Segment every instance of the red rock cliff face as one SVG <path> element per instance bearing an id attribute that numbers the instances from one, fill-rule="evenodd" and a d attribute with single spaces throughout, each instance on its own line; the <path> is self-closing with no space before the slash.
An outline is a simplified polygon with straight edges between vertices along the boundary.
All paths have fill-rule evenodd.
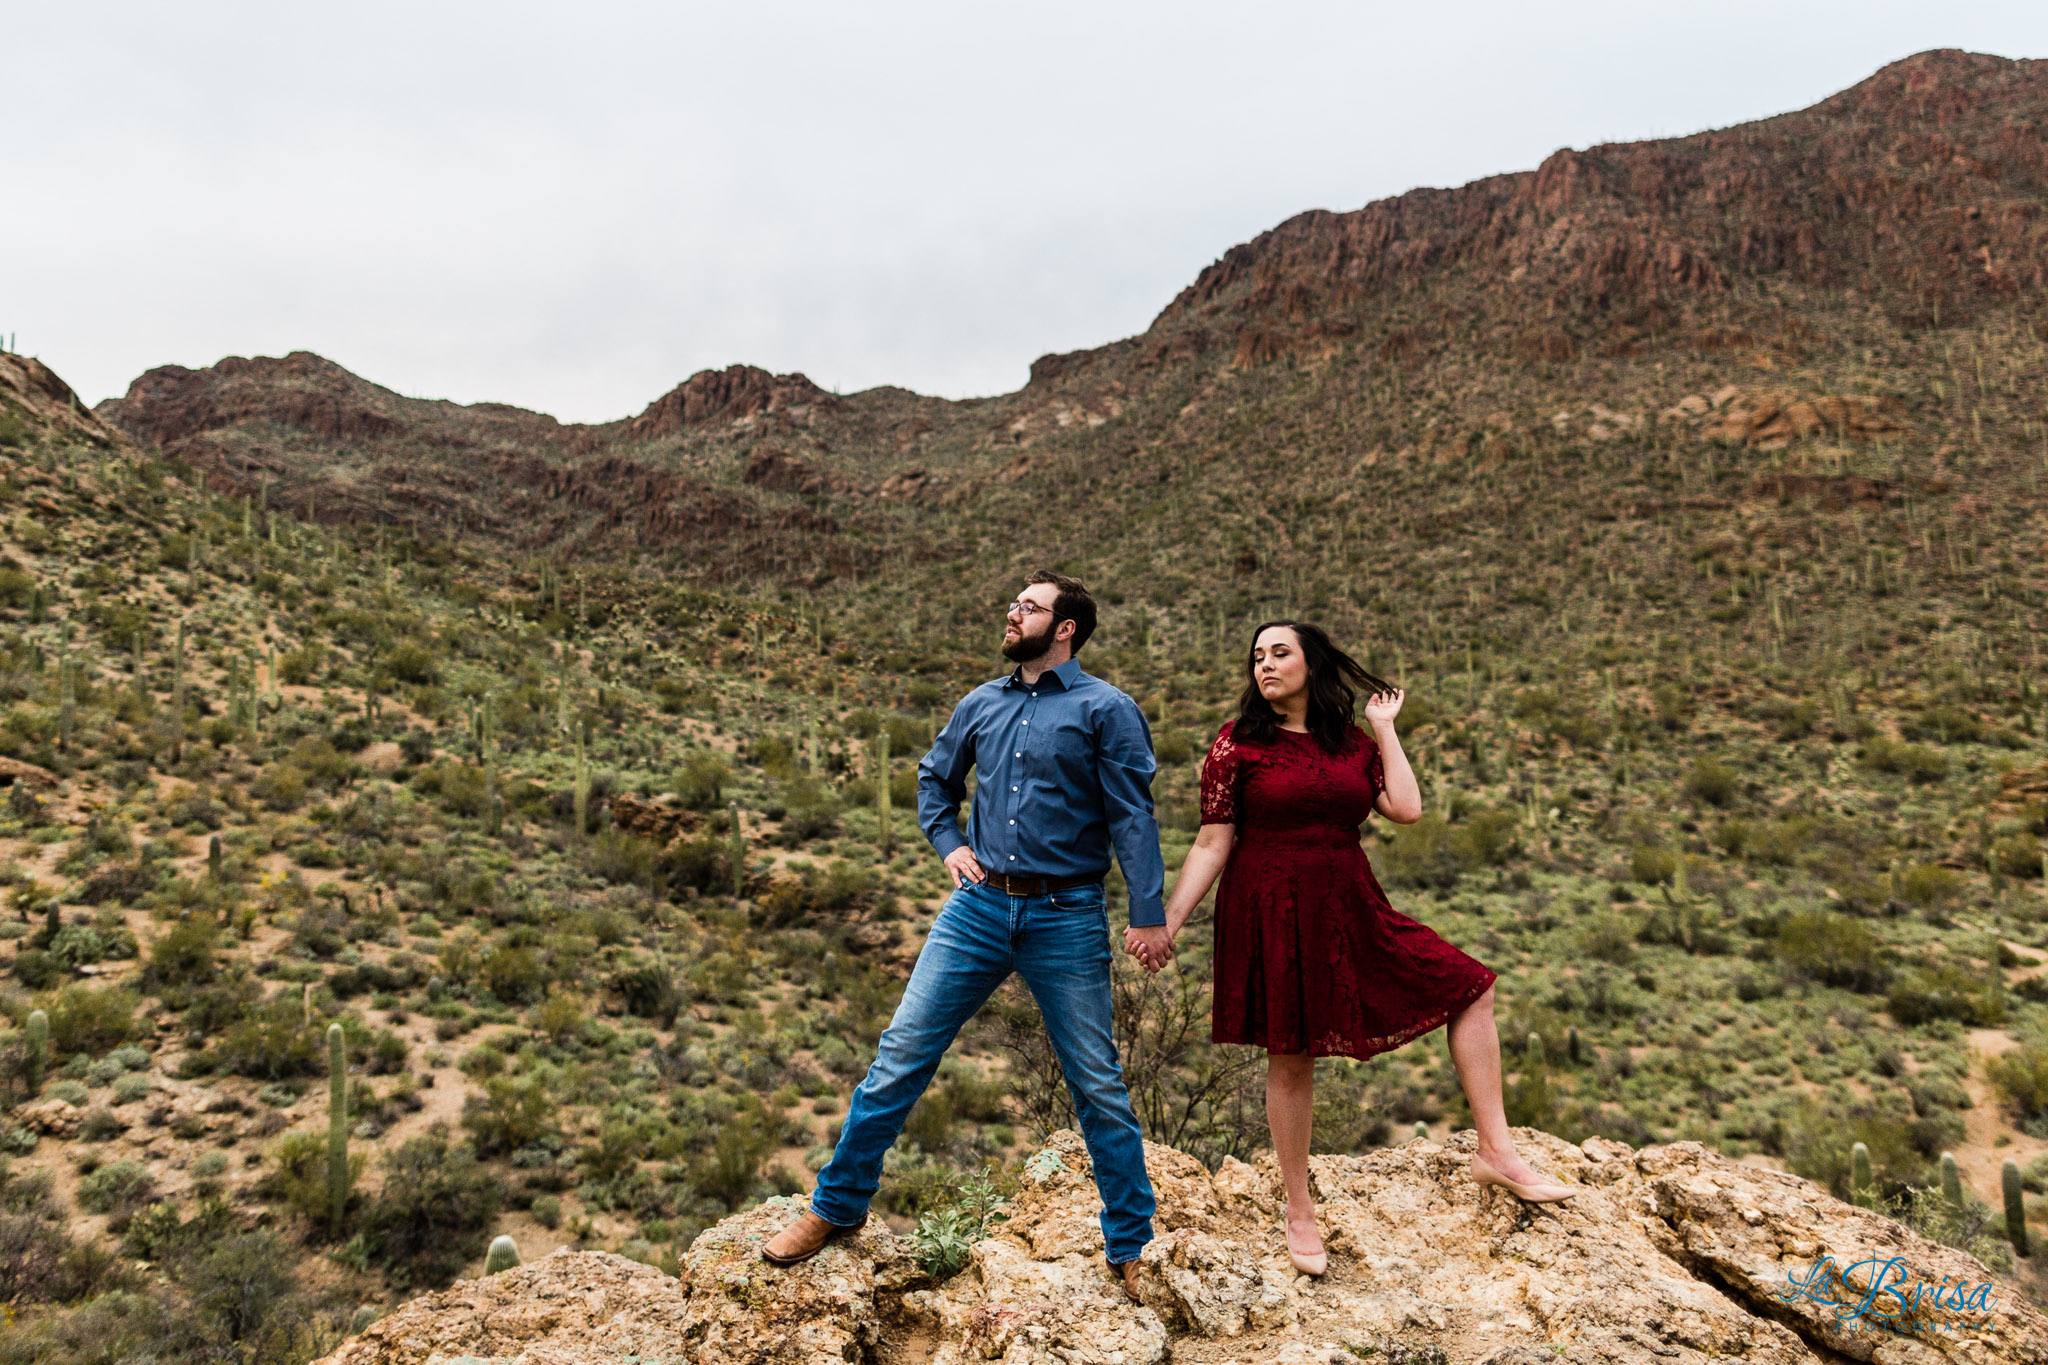
<path id="1" fill-rule="evenodd" d="M 617 438 L 632 441 L 650 441 L 678 434 L 686 428 L 765 413 L 778 413 L 793 409 L 822 410 L 834 406 L 838 400 L 800 374 L 775 375 L 752 365 L 735 365 L 719 371 L 700 371 L 653 403 L 638 416 L 625 423 Z"/>
<path id="2" fill-rule="evenodd" d="M 2048 64 L 1945 51 L 1918 54 L 1805 111 L 1686 138 L 1559 151 L 1532 172 L 1492 177 L 1455 190 L 1421 189 L 1347 213 L 1307 212 L 1224 254 L 1162 312 L 1148 335 L 1155 360 L 1251 332 L 1266 335 L 1239 358 L 1255 362 L 1373 297 L 1452 272 L 1464 272 L 1508 309 L 1535 316 L 1629 305 L 1686 308 L 1724 293 L 1737 278 L 1777 276 L 1813 287 L 1854 288 L 1878 295 L 1902 322 L 1956 321 L 1989 302 L 2042 292 L 2048 278 Z M 1189 345 L 1185 335 L 1202 325 L 1220 334 Z"/>

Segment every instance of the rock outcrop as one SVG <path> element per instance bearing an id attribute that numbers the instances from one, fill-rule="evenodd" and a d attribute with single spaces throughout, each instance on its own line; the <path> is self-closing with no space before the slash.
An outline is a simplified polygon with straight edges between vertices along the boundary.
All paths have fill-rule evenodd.
<path id="1" fill-rule="evenodd" d="M 1087 1153 L 1075 1133 L 1059 1132 L 1027 1164 L 1023 1186 L 961 1274 L 936 1284 L 919 1267 L 907 1242 L 875 1223 L 793 1270 L 760 1261 L 758 1245 L 802 1207 L 801 1199 L 776 1199 L 707 1230 L 689 1249 L 679 1279 L 609 1254 L 568 1252 L 412 1302 L 342 1346 L 324 1365 L 652 1365 L 823 1365 L 827 1362 L 1050 1365 L 1156 1365 L 1167 1360 L 1288 1365 L 1366 1360 L 1521 1365 L 1702 1365 L 1708 1361 L 2048 1365 L 2048 1323 L 1974 1258 L 1836 1199 L 1802 1178 L 1732 1162 L 1694 1142 L 1636 1149 L 1595 1137 L 1579 1147 L 1524 1129 L 1517 1138 L 1534 1163 L 1590 1187 L 1570 1204 L 1533 1207 L 1468 1177 L 1472 1133 L 1354 1156 L 1313 1158 L 1312 1175 L 1331 1259 L 1323 1281 L 1296 1276 L 1285 1254 L 1277 1167 L 1226 1160 L 1214 1174 L 1172 1148 L 1147 1147 L 1159 1208 L 1142 1267 L 1143 1305 L 1131 1304 L 1108 1280 Z"/>
<path id="2" fill-rule="evenodd" d="M 0 418 L 11 416 L 44 433 L 97 446 L 128 448 L 127 438 L 84 405 L 68 384 L 38 358 L 10 352 L 0 352 Z"/>

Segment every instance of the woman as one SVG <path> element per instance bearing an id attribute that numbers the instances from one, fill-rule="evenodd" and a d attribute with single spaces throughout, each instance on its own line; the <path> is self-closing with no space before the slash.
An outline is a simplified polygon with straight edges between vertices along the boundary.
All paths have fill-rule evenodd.
<path id="1" fill-rule="evenodd" d="M 1480 1183 L 1501 1185 L 1531 1203 L 1568 1199 L 1581 1188 L 1547 1181 L 1518 1155 L 1506 1124 L 1493 1008 L 1495 973 L 1387 903 L 1360 844 L 1359 826 L 1374 810 L 1399 824 L 1421 817 L 1420 791 L 1393 725 L 1405 694 L 1369 674 L 1312 624 L 1278 620 L 1256 630 L 1237 718 L 1222 728 L 1204 763 L 1201 786 L 1201 829 L 1166 907 L 1169 945 L 1221 873 L 1214 946 L 1213 1041 L 1262 1045 L 1269 1052 L 1266 1093 L 1268 1121 L 1287 1193 L 1286 1237 L 1291 1260 L 1302 1273 L 1321 1276 L 1327 1265 L 1308 1184 L 1314 1058 L 1325 1054 L 1364 1058 L 1391 1050 L 1448 1022 L 1452 1056 L 1475 1119 L 1479 1147 L 1469 1169 Z M 1354 724 L 1355 684 L 1369 689 L 1369 736 Z M 1165 966 L 1128 937 L 1126 945 L 1150 971 Z"/>

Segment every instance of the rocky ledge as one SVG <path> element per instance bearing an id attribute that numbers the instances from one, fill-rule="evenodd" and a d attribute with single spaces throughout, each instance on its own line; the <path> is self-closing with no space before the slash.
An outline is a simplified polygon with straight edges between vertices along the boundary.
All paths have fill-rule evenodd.
<path id="1" fill-rule="evenodd" d="M 1635 1149 L 1596 1137 L 1576 1148 L 1546 1134 L 1517 1130 L 1523 1152 L 1538 1166 L 1591 1187 L 1568 1204 L 1533 1207 L 1468 1176 L 1473 1133 L 1311 1163 L 1331 1267 L 1321 1282 L 1295 1275 L 1284 1252 L 1277 1167 L 1229 1160 L 1213 1175 L 1184 1153 L 1147 1144 L 1159 1209 L 1142 1274 L 1144 1305 L 1131 1304 L 1108 1280 L 1086 1150 L 1073 1132 L 1058 1132 L 1028 1164 L 1024 1187 L 963 1272 L 940 1284 L 921 1272 L 907 1242 L 875 1224 L 795 1269 L 778 1270 L 757 1259 L 757 1246 L 803 1206 L 801 1199 L 777 1199 L 709 1228 L 690 1248 L 679 1279 L 609 1253 L 568 1252 L 412 1301 L 338 1348 L 322 1365 L 966 1365 L 1151 1365 L 1160 1362 L 1566 1365 L 1872 1361 L 1884 1365 L 2048 1365 L 2048 1323 L 1973 1258 L 1832 1197 L 1808 1180 L 1730 1161 L 1694 1142 Z M 1823 1291 L 1826 1257 L 1849 1281 Z"/>

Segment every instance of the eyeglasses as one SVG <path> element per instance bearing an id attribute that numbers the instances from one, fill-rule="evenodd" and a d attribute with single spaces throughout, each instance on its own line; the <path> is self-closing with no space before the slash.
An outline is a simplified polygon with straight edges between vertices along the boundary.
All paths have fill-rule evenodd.
<path id="1" fill-rule="evenodd" d="M 1034 613 L 1051 613 L 1052 609 L 1027 599 L 1018 599 L 1009 604 L 1005 610 L 1005 616 L 1019 616 L 1028 621 Z"/>

